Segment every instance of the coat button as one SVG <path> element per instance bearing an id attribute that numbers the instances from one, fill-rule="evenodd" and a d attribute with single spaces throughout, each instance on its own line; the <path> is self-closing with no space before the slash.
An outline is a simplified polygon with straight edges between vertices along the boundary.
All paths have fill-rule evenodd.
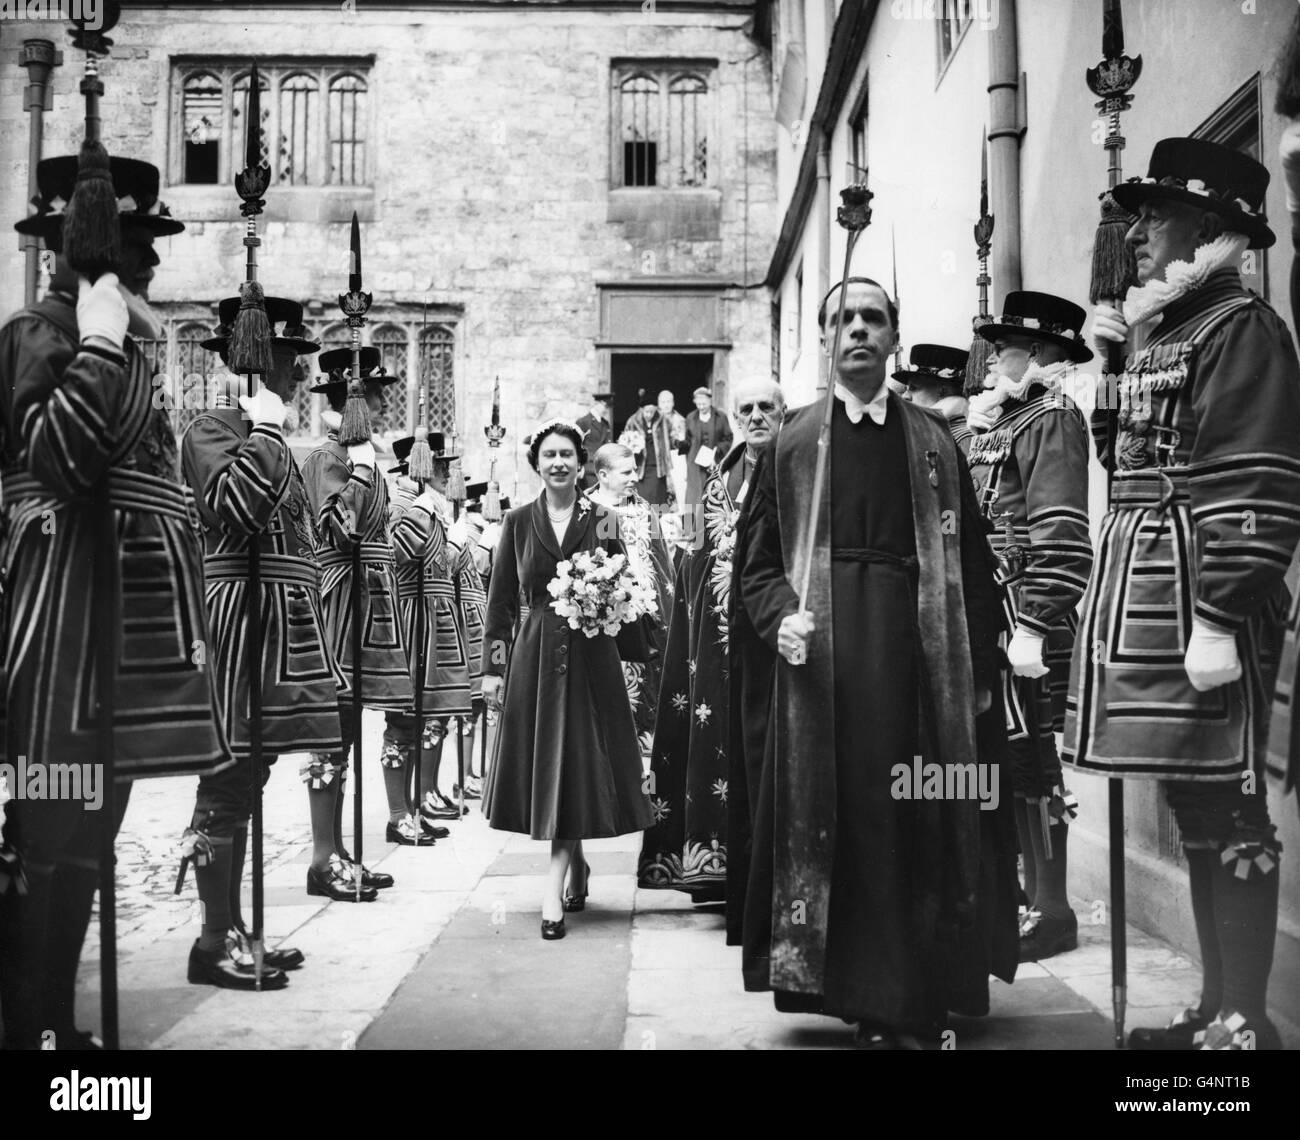
<path id="1" fill-rule="evenodd" d="M 558 667 L 557 672 L 562 675 L 567 673 L 567 665 L 562 663 Z"/>
<path id="2" fill-rule="evenodd" d="M 563 655 L 563 654 L 567 654 L 568 646 L 562 643 L 558 648 L 558 652 Z"/>

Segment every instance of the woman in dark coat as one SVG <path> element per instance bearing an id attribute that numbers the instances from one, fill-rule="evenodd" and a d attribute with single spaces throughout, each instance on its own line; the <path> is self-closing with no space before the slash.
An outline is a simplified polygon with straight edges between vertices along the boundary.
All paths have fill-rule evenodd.
<path id="1" fill-rule="evenodd" d="M 603 635 L 588 638 L 555 612 L 546 586 L 555 578 L 558 564 L 581 551 L 623 552 L 612 511 L 577 495 L 576 482 L 586 457 L 579 428 L 562 420 L 539 426 L 529 447 L 529 462 L 545 483 L 543 493 L 533 502 L 506 514 L 491 579 L 483 647 L 483 694 L 489 704 L 504 709 L 484 799 L 490 827 L 551 840 L 551 864 L 542 907 L 542 937 L 549 940 L 564 937 L 564 910 L 582 910 L 589 872 L 580 847 L 582 839 L 614 836 L 646 829 L 652 818 L 642 779 L 639 744 L 614 637 Z M 529 609 L 511 646 L 521 590 Z M 571 890 L 562 898 L 567 875 Z"/>

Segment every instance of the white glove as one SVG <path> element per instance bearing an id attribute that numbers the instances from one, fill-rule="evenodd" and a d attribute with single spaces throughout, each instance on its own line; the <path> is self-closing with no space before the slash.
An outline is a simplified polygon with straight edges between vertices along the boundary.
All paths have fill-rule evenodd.
<path id="1" fill-rule="evenodd" d="M 435 497 L 436 493 L 431 487 L 426 487 L 416 498 L 413 505 L 427 511 L 431 514 L 438 514 L 438 505 Z"/>
<path id="2" fill-rule="evenodd" d="M 347 447 L 348 458 L 353 467 L 363 467 L 374 468 L 376 464 L 376 452 L 372 443 L 367 441 L 359 444 L 352 445 Z"/>
<path id="3" fill-rule="evenodd" d="M 447 537 L 448 542 L 464 550 L 468 540 L 468 526 L 463 515 L 454 521 L 448 531 Z"/>
<path id="4" fill-rule="evenodd" d="M 967 415 L 967 425 L 974 433 L 985 433 L 991 430 L 1001 416 L 1001 405 L 994 405 L 986 410 L 973 407 L 968 408 Z"/>
<path id="5" fill-rule="evenodd" d="M 778 630 L 778 651 L 791 665 L 800 665 L 806 662 L 808 640 L 815 629 L 815 625 L 812 613 L 807 611 L 793 613 L 784 617 Z"/>
<path id="6" fill-rule="evenodd" d="M 76 310 L 76 318 L 82 342 L 97 337 L 107 341 L 120 351 L 123 347 L 129 320 L 127 304 L 120 291 L 118 276 L 113 273 L 104 273 L 92 284 L 83 276 L 79 277 L 79 289 Z"/>
<path id="7" fill-rule="evenodd" d="M 271 425 L 278 428 L 283 426 L 287 413 L 286 405 L 281 398 L 265 386 L 261 384 L 255 396 L 241 395 L 237 402 L 254 425 Z"/>
<path id="8" fill-rule="evenodd" d="M 1112 344 L 1125 345 L 1128 339 L 1129 330 L 1122 313 L 1111 305 L 1100 303 L 1093 308 L 1092 341 L 1099 354 L 1104 358 Z"/>
<path id="9" fill-rule="evenodd" d="M 399 475 L 396 479 L 396 486 L 400 489 L 406 490 L 414 496 L 418 496 L 421 490 L 420 484 L 416 480 L 412 479 L 405 475 Z"/>
<path id="10" fill-rule="evenodd" d="M 1044 636 L 1031 631 L 1017 627 L 1007 647 L 1007 656 L 1015 676 L 1031 678 L 1039 678 L 1049 673 L 1048 667 L 1044 664 L 1043 657 Z"/>
<path id="11" fill-rule="evenodd" d="M 1234 632 L 1221 630 L 1193 618 L 1192 629 L 1185 656 L 1185 669 L 1190 683 L 1198 692 L 1205 692 L 1238 679 L 1243 675 Z"/>
<path id="12" fill-rule="evenodd" d="M 1280 136 L 1279 151 L 1283 169 L 1287 208 L 1293 219 L 1293 224 L 1300 223 L 1300 118 L 1290 121 Z"/>

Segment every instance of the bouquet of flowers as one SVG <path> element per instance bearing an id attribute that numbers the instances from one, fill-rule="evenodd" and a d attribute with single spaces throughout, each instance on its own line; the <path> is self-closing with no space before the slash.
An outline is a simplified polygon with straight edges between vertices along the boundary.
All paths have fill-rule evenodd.
<path id="1" fill-rule="evenodd" d="M 572 630 L 581 630 L 588 639 L 602 633 L 613 637 L 624 626 L 657 612 L 657 601 L 653 587 L 637 573 L 623 554 L 610 555 L 602 547 L 589 552 L 583 551 L 558 564 L 556 576 L 547 586 L 552 597 L 551 608 L 566 620 Z"/>
<path id="2" fill-rule="evenodd" d="M 644 454 L 646 449 L 646 437 L 644 432 L 633 429 L 625 429 L 620 436 L 618 442 L 631 450 L 636 454 Z"/>

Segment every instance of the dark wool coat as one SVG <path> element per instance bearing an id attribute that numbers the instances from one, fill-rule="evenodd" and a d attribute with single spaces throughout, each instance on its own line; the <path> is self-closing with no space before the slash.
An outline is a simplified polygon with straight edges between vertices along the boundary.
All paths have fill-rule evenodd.
<path id="1" fill-rule="evenodd" d="M 553 610 L 547 586 L 555 577 L 558 564 L 577 553 L 603 547 L 611 553 L 622 553 L 616 518 L 601 505 L 579 498 L 561 545 L 556 544 L 543 492 L 535 501 L 506 513 L 491 578 L 482 656 L 485 676 L 505 676 L 504 706 L 484 798 L 490 826 L 543 839 L 581 839 L 607 837 L 643 830 L 653 822 L 649 802 L 643 786 L 640 748 L 615 638 L 599 634 L 589 639 Z M 529 610 L 515 634 L 521 592 Z"/>

